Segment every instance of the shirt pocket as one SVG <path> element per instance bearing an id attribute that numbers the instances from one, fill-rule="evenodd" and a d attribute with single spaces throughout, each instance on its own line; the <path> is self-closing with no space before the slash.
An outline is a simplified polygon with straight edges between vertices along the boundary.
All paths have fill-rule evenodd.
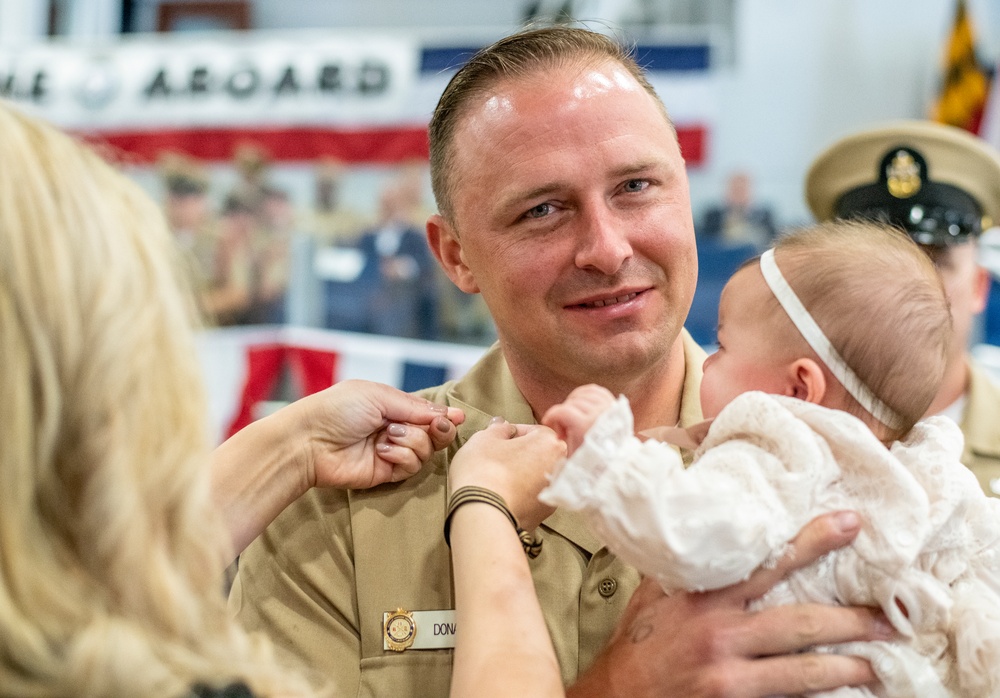
<path id="1" fill-rule="evenodd" d="M 388 696 L 395 698 L 447 698 L 449 693 L 453 658 L 453 650 L 409 650 L 399 653 L 389 653 L 380 656 L 363 658 L 360 663 L 359 698 L 372 698 Z"/>

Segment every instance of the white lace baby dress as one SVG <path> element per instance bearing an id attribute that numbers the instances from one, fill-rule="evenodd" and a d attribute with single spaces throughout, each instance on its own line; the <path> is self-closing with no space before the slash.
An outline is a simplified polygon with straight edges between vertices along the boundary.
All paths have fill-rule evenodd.
<path id="1" fill-rule="evenodd" d="M 846 509 L 857 511 L 866 523 L 854 543 L 796 572 L 755 603 L 756 608 L 799 602 L 880 606 L 901 636 L 898 641 L 845 644 L 817 649 L 868 658 L 883 685 L 876 693 L 864 687 L 827 692 L 824 696 L 1000 696 L 1000 500 L 985 497 L 972 474 L 961 464 L 962 434 L 950 419 L 931 418 L 918 424 L 906 437 L 887 450 L 861 421 L 846 413 L 788 398 L 755 392 L 738 396 L 714 421 L 688 470 L 670 444 L 635 437 L 629 404 L 623 396 L 594 423 L 583 444 L 563 465 L 541 497 L 544 502 L 582 512 L 600 539 L 620 558 L 657 580 L 667 593 L 679 590 L 700 591 L 732 585 L 781 555 L 802 527 L 820 513 Z"/>

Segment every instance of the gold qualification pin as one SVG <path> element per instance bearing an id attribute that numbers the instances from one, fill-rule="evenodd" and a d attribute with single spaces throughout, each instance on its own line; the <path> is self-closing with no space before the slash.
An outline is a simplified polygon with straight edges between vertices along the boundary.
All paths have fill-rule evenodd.
<path id="1" fill-rule="evenodd" d="M 385 650 L 391 650 L 397 652 L 401 652 L 412 646 L 416 632 L 416 624 L 412 613 L 399 608 L 395 611 L 383 613 L 383 619 L 384 641 L 383 645 Z"/>

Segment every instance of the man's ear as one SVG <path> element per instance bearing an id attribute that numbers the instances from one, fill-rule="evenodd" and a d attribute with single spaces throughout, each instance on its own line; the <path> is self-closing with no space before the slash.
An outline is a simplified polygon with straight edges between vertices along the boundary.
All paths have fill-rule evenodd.
<path id="1" fill-rule="evenodd" d="M 815 404 L 820 404 L 826 395 L 827 385 L 825 374 L 819 363 L 810 358 L 801 358 L 793 362 L 789 367 L 789 372 L 791 396 Z"/>
<path id="2" fill-rule="evenodd" d="M 972 313 L 979 314 L 985 310 L 989 296 L 991 284 L 991 279 L 990 274 L 985 268 L 976 265 L 973 280 L 973 302 Z"/>
<path id="3" fill-rule="evenodd" d="M 430 249 L 447 275 L 456 286 L 465 293 L 478 293 L 480 290 L 470 270 L 466 264 L 461 243 L 452 226 L 439 214 L 434 214 L 428 220 L 426 226 L 427 239 Z"/>

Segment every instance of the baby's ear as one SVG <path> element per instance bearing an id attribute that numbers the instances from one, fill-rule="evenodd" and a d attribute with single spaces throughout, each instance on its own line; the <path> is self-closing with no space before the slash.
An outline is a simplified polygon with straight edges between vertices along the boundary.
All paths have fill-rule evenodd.
<path id="1" fill-rule="evenodd" d="M 793 397 L 815 404 L 821 404 L 826 395 L 827 387 L 825 373 L 818 362 L 810 358 L 802 358 L 793 362 L 789 367 L 789 394 Z"/>

